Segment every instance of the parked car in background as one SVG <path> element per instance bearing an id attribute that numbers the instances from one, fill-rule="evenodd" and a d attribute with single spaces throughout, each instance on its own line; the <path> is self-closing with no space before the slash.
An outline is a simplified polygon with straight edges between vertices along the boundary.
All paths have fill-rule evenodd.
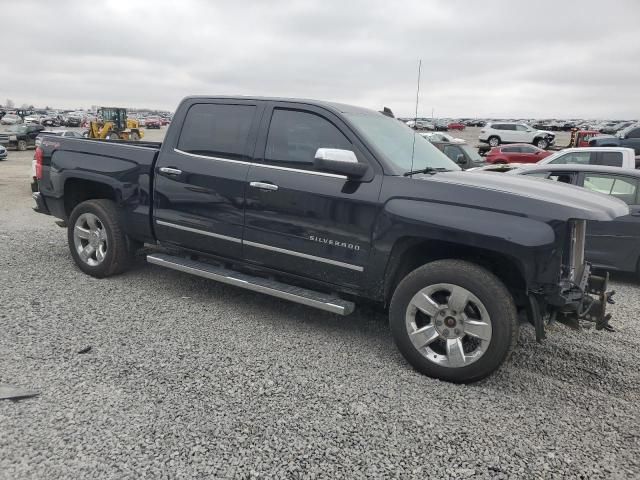
<path id="1" fill-rule="evenodd" d="M 6 159 L 8 155 L 7 150 L 4 146 L 0 145 L 0 160 L 2 160 Z"/>
<path id="2" fill-rule="evenodd" d="M 35 142 L 35 146 L 39 146 L 41 144 L 42 138 L 45 135 L 57 136 L 61 137 L 70 138 L 85 138 L 85 135 L 81 132 L 69 130 L 63 130 L 51 131 L 43 130 L 37 135 Z"/>
<path id="3" fill-rule="evenodd" d="M 440 150 L 460 167 L 464 170 L 480 167 L 486 164 L 484 160 L 475 149 L 465 143 L 437 142 L 432 141 L 432 144 Z"/>
<path id="4" fill-rule="evenodd" d="M 25 125 L 22 124 L 18 125 L 12 125 L 6 130 L 0 133 L 0 144 L 6 147 L 16 148 L 21 151 L 25 150 L 30 146 L 35 146 L 35 140 L 38 135 L 45 127 L 38 125 Z"/>
<path id="5" fill-rule="evenodd" d="M 615 134 L 620 131 L 634 124 L 634 122 L 628 121 L 624 122 L 620 122 L 612 124 L 610 124 L 604 127 L 599 131 L 604 134 Z"/>
<path id="6" fill-rule="evenodd" d="M 150 116 L 145 118 L 145 128 L 150 129 L 160 129 L 161 127 L 161 121 L 159 117 L 157 116 Z"/>
<path id="7" fill-rule="evenodd" d="M 544 149 L 554 144 L 555 140 L 555 135 L 547 131 L 535 129 L 523 123 L 497 122 L 488 124 L 480 130 L 479 141 L 486 143 L 493 147 L 503 144 L 514 143 L 527 143 L 535 145 L 539 148 Z"/>
<path id="8" fill-rule="evenodd" d="M 82 124 L 82 117 L 73 115 L 69 115 L 65 117 L 64 122 L 64 126 L 69 127 L 80 127 Z"/>
<path id="9" fill-rule="evenodd" d="M 43 116 L 38 114 L 33 114 L 25 117 L 24 118 L 24 123 L 29 124 L 40 124 L 42 119 L 43 119 Z"/>
<path id="10" fill-rule="evenodd" d="M 529 144 L 510 144 L 493 148 L 485 155 L 485 159 L 488 164 L 530 163 L 535 163 L 551 155 L 552 153 Z"/>
<path id="11" fill-rule="evenodd" d="M 442 120 L 438 120 L 433 124 L 435 132 L 436 131 L 448 131 L 448 128 L 449 122 Z"/>
<path id="12" fill-rule="evenodd" d="M 63 121 L 61 117 L 56 115 L 52 115 L 42 119 L 41 124 L 46 127 L 58 127 L 62 125 Z"/>
<path id="13" fill-rule="evenodd" d="M 640 280 L 640 171 L 635 170 L 593 165 L 554 165 L 529 166 L 509 171 L 506 175 L 521 175 L 540 178 L 573 185 L 617 198 L 629 206 L 629 214 L 618 218 L 610 222 L 602 222 L 591 220 L 587 222 L 586 248 L 585 253 L 587 261 L 602 269 L 633 272 Z"/>
<path id="14" fill-rule="evenodd" d="M 459 122 L 452 122 L 448 124 L 448 129 L 451 130 L 463 130 L 465 129 L 465 125 L 463 123 Z"/>
<path id="15" fill-rule="evenodd" d="M 633 148 L 636 155 L 640 155 L 640 124 L 635 123 L 618 132 L 615 136 L 608 136 L 604 135 L 595 137 L 589 141 L 589 145 L 594 147 L 615 146 Z"/>
<path id="16" fill-rule="evenodd" d="M 580 148 L 569 148 L 554 153 L 539 161 L 538 164 L 569 164 L 592 165 L 597 165 L 635 169 L 636 165 L 635 151 L 631 148 L 611 147 L 582 147 Z"/>
<path id="17" fill-rule="evenodd" d="M 5 114 L 0 121 L 0 124 L 7 125 L 14 125 L 23 123 L 23 119 L 19 116 L 14 114 Z"/>
<path id="18" fill-rule="evenodd" d="M 442 132 L 425 132 L 419 134 L 433 143 L 434 142 L 439 142 L 460 143 L 467 143 L 464 139 L 454 137 L 446 133 Z"/>

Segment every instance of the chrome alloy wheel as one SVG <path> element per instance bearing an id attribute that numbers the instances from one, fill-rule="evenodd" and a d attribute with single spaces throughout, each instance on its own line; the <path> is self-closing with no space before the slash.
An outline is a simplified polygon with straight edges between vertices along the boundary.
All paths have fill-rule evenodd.
<path id="1" fill-rule="evenodd" d="M 97 216 L 91 213 L 84 213 L 78 217 L 75 223 L 73 232 L 74 244 L 79 257 L 85 263 L 90 266 L 96 266 L 100 264 L 104 261 L 108 249 L 107 233 L 103 224 Z"/>
<path id="2" fill-rule="evenodd" d="M 492 326 L 490 317 L 484 305 L 473 293 L 458 285 L 439 283 L 424 288 L 414 295 L 407 308 L 405 319 L 406 326 L 409 337 L 415 348 L 428 360 L 440 366 L 455 368 L 464 367 L 477 361 L 484 355 L 491 341 L 492 335 Z"/>

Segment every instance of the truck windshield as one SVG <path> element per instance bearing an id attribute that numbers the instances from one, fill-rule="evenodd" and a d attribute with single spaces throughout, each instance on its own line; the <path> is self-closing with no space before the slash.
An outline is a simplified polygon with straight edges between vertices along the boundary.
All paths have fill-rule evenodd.
<path id="1" fill-rule="evenodd" d="M 461 170 L 458 166 L 427 140 L 399 121 L 383 115 L 377 115 L 353 113 L 345 113 L 346 116 L 363 136 L 383 155 L 389 163 L 395 165 L 400 174 L 413 170 L 419 170 L 431 168 L 439 170 Z M 412 163 L 412 151 L 413 153 L 413 166 Z"/>

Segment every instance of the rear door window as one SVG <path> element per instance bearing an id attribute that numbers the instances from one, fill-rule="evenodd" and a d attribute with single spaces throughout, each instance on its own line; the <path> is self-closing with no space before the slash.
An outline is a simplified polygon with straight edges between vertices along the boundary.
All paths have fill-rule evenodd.
<path id="1" fill-rule="evenodd" d="M 513 146 L 509 146 L 511 147 L 504 147 L 500 150 L 504 153 L 521 153 L 521 147 Z"/>
<path id="2" fill-rule="evenodd" d="M 595 173 L 587 173 L 584 177 L 584 188 L 601 193 L 611 195 L 621 200 L 630 205 L 635 204 L 638 190 L 638 180 L 634 178 L 615 175 L 611 175 Z"/>
<path id="3" fill-rule="evenodd" d="M 190 107 L 185 118 L 178 143 L 177 148 L 185 152 L 210 156 L 217 156 L 230 159 L 244 159 L 246 155 L 247 139 L 254 116 L 256 107 L 251 105 L 225 104 L 195 104 Z"/>

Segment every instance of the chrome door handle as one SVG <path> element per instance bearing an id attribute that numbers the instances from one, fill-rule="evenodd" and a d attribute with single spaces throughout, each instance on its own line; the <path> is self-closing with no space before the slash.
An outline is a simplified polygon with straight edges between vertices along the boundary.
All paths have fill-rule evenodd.
<path id="1" fill-rule="evenodd" d="M 162 167 L 158 169 L 160 170 L 159 171 L 168 175 L 178 175 L 182 174 L 182 171 L 181 170 L 169 167 Z"/>
<path id="2" fill-rule="evenodd" d="M 257 188 L 274 191 L 278 190 L 278 186 L 274 184 L 262 182 L 250 182 L 250 186 L 256 188 Z"/>

